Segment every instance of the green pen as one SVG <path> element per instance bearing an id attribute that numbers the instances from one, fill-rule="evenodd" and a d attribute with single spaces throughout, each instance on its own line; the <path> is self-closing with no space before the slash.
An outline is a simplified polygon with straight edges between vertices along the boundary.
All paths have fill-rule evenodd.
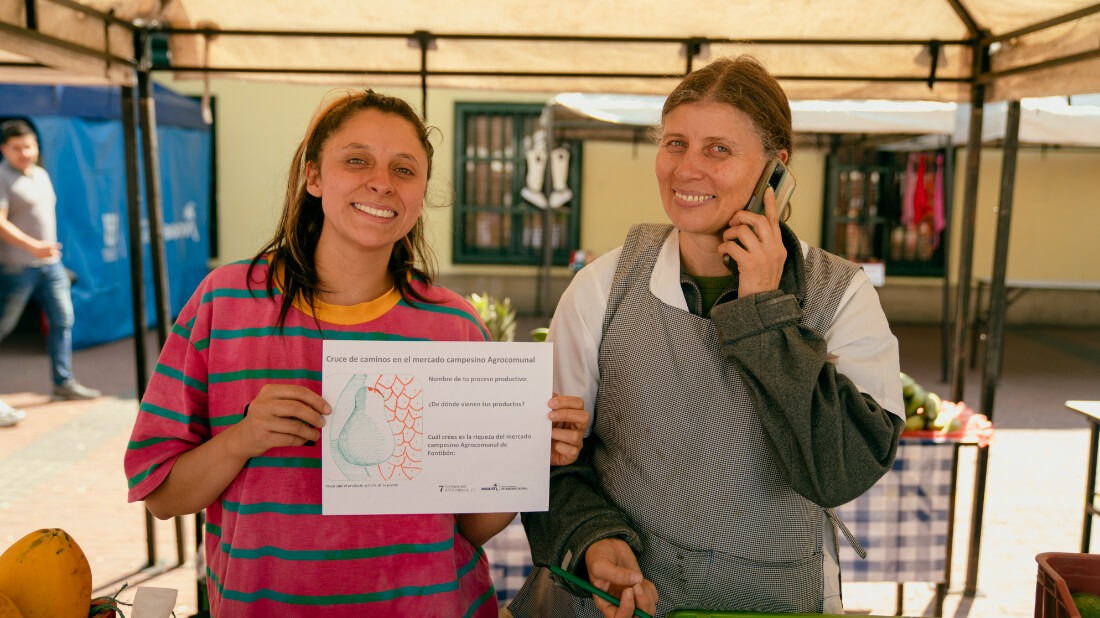
<path id="1" fill-rule="evenodd" d="M 548 567 L 552 573 L 585 590 L 594 594 L 618 607 L 620 606 L 619 599 L 604 591 L 597 588 L 589 582 L 573 574 L 553 565 L 549 565 Z M 638 618 L 652 618 L 651 615 L 639 609 L 635 608 L 632 615 Z"/>

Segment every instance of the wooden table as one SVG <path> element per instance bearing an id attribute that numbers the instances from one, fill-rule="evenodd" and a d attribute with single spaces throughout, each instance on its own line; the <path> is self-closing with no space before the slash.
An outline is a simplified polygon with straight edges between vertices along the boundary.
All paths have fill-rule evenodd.
<path id="1" fill-rule="evenodd" d="M 988 277 L 976 277 L 975 282 L 975 299 L 970 332 L 970 368 L 976 367 L 977 357 L 985 350 L 983 345 L 980 349 L 979 344 L 987 339 L 987 333 L 992 302 L 992 280 Z M 1034 290 L 1083 292 L 1100 292 L 1100 282 L 1089 281 L 1028 280 L 1008 279 L 1004 281 L 1005 289 L 1004 310 L 1006 310 L 1023 295 Z M 1000 376 L 1000 363 L 1002 359 L 987 359 L 993 362 L 998 362 L 997 375 Z"/>
<path id="2" fill-rule="evenodd" d="M 1100 515 L 1096 500 L 1098 496 L 1097 479 L 1097 469 L 1098 449 L 1100 449 L 1100 401 L 1085 401 L 1078 400 L 1065 402 L 1067 409 L 1080 414 L 1090 423 L 1089 464 L 1088 462 L 1081 549 L 1081 553 L 1089 553 L 1092 522 L 1092 517 Z"/>

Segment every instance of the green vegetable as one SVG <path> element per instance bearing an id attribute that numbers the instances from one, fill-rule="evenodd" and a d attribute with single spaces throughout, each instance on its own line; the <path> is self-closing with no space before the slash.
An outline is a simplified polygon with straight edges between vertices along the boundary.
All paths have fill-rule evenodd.
<path id="1" fill-rule="evenodd" d="M 1100 596 L 1086 592 L 1074 592 L 1071 596 L 1082 618 L 1100 618 Z"/>

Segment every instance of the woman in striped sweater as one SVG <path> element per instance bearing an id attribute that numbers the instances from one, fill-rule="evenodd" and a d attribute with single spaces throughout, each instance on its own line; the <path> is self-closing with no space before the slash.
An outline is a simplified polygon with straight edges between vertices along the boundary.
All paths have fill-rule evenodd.
<path id="1" fill-rule="evenodd" d="M 425 243 L 421 216 L 432 166 L 431 132 L 405 101 L 368 91 L 347 94 L 326 104 L 316 113 L 292 162 L 282 219 L 273 238 L 253 259 L 220 267 L 207 277 L 180 314 L 143 399 L 125 460 L 131 501 L 143 500 L 154 515 L 164 518 L 207 510 L 205 539 L 210 605 L 214 616 L 497 616 L 497 609 L 486 559 L 480 546 L 511 521 L 513 513 L 343 516 L 321 516 L 321 448 L 317 443 L 332 407 L 320 397 L 323 339 L 482 341 L 490 337 L 475 312 L 461 296 L 433 283 L 431 256 Z M 556 397 L 549 403 L 554 424 L 551 462 L 558 466 L 575 461 L 588 416 L 578 398 Z"/>

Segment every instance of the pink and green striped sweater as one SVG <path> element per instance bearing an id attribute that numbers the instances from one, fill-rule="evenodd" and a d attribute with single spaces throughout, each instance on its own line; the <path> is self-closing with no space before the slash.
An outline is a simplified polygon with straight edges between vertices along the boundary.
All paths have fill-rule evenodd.
<path id="1" fill-rule="evenodd" d="M 207 506 L 205 537 L 209 597 L 213 616 L 497 616 L 498 612 L 485 554 L 458 534 L 454 515 L 322 516 L 320 446 L 275 448 L 250 461 L 215 503 Z M 240 420 L 245 407 L 267 382 L 303 385 L 321 393 L 322 339 L 474 341 L 488 340 L 486 329 L 464 299 L 446 289 L 412 282 L 419 291 L 439 304 L 408 303 L 395 292 L 360 306 L 319 306 L 320 331 L 311 316 L 292 308 L 281 332 L 276 325 L 280 298 L 277 290 L 273 298 L 264 290 L 265 264 L 254 270 L 252 287 L 246 286 L 247 261 L 216 268 L 203 282 L 182 311 L 163 350 L 140 407 L 125 459 L 130 501 L 142 500 L 165 479 L 178 456 Z"/>

